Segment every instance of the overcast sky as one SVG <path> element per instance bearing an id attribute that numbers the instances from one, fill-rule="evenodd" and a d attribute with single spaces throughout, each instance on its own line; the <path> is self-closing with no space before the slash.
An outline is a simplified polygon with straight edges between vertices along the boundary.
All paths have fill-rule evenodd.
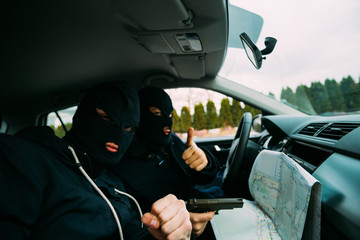
<path id="1" fill-rule="evenodd" d="M 290 86 L 293 90 L 300 84 L 309 85 L 313 81 L 323 81 L 327 78 L 335 79 L 339 82 L 343 76 L 351 75 L 358 83 L 360 74 L 360 0 L 303 0 L 299 1 L 285 0 L 235 0 L 230 3 L 262 16 L 264 23 L 259 39 L 256 43 L 260 50 L 264 48 L 264 39 L 268 36 L 275 37 L 278 41 L 273 53 L 267 56 L 260 70 L 256 70 L 247 59 L 243 49 L 232 49 L 227 53 L 227 57 L 220 75 L 237 81 L 249 87 L 255 86 L 266 95 L 271 90 L 278 99 L 282 87 Z"/>

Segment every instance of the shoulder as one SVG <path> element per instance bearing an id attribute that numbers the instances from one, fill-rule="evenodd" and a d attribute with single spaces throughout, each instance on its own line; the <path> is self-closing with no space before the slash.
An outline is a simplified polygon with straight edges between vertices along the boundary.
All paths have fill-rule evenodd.
<path id="1" fill-rule="evenodd" d="M 170 137 L 170 143 L 173 142 L 173 143 L 185 145 L 184 141 L 175 133 L 173 132 L 171 132 Z"/>
<path id="2" fill-rule="evenodd" d="M 0 134 L 0 149 L 7 152 L 12 152 L 12 151 L 17 153 L 26 152 L 33 148 L 34 146 L 34 144 L 30 141 L 29 140 L 18 136 L 5 134 Z"/>
<path id="3" fill-rule="evenodd" d="M 24 168 L 22 166 L 27 166 L 32 169 L 37 171 L 45 171 L 44 169 L 52 168 L 59 161 L 53 161 L 56 159 L 63 159 L 68 157 L 63 151 L 64 147 L 60 138 L 55 136 L 51 128 L 47 127 L 32 127 L 22 130 L 14 135 L 9 135 L 1 134 L 0 139 L 0 150 L 1 154 L 9 163 L 14 164 L 20 168 Z"/>
<path id="4" fill-rule="evenodd" d="M 27 139 L 34 141 L 39 141 L 40 139 L 43 141 L 47 139 L 56 138 L 57 138 L 54 133 L 54 132 L 50 127 L 46 126 L 38 126 L 36 127 L 30 127 L 22 129 L 22 130 L 15 134 L 15 136 L 22 138 Z"/>

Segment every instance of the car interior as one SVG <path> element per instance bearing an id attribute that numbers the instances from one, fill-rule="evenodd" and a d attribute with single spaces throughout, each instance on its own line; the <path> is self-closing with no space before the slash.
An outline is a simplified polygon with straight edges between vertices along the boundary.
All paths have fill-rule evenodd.
<path id="1" fill-rule="evenodd" d="M 217 158 L 221 166 L 220 176 L 213 184 L 220 185 L 224 192 L 223 197 L 238 197 L 252 199 L 248 186 L 248 179 L 256 156 L 263 150 L 283 152 L 316 178 L 322 184 L 321 229 L 321 239 L 357 239 L 360 235 L 360 136 L 360 119 L 358 113 L 334 116 L 308 115 L 282 102 L 218 75 L 224 63 L 230 44 L 242 48 L 239 35 L 245 31 L 254 43 L 258 42 L 263 22 L 260 15 L 229 4 L 226 0 L 164 0 L 144 1 L 105 0 L 65 1 L 11 1 L 3 8 L 5 27 L 3 38 L 3 60 L 0 93 L 0 133 L 12 135 L 29 126 L 45 126 L 51 113 L 77 105 L 86 90 L 97 83 L 108 81 L 127 81 L 137 89 L 147 86 L 157 86 L 165 89 L 190 88 L 200 88 L 214 91 L 250 105 L 260 110 L 262 114 L 254 116 L 248 112 L 241 117 L 235 136 L 199 139 L 195 140 L 198 145 L 211 151 Z M 230 30 L 230 11 L 238 17 L 237 31 Z M 228 177 L 222 182 L 222 174 L 227 167 Z M 255 135 L 249 133 L 257 128 Z M 249 61 L 240 64 L 252 65 Z"/>

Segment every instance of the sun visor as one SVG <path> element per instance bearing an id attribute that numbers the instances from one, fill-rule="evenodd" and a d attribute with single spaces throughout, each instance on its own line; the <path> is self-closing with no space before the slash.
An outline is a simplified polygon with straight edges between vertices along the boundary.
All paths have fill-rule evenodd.
<path id="1" fill-rule="evenodd" d="M 166 30 L 183 29 L 187 29 L 193 27 L 192 18 L 192 14 L 183 4 L 181 0 L 158 0 L 150 1 L 136 0 L 132 0 L 132 4 L 127 4 L 127 1 L 120 1 L 118 4 L 119 13 L 123 16 L 134 22 L 142 28 L 146 30 Z"/>
<path id="2" fill-rule="evenodd" d="M 133 37 L 138 43 L 144 47 L 149 51 L 153 53 L 168 54 L 173 54 L 176 52 L 175 51 L 165 39 L 162 35 L 158 33 L 153 33 L 155 34 L 134 34 Z"/>
<path id="3" fill-rule="evenodd" d="M 228 47 L 237 48 L 243 48 L 239 36 L 242 32 L 246 33 L 254 43 L 256 43 L 260 35 L 263 24 L 263 19 L 261 16 L 233 5 L 229 4 L 229 32 Z"/>

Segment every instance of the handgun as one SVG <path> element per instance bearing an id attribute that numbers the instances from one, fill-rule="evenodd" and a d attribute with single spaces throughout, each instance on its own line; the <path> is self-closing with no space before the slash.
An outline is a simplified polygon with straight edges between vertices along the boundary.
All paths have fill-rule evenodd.
<path id="1" fill-rule="evenodd" d="M 243 199 L 241 198 L 227 198 L 205 199 L 200 199 L 192 198 L 194 199 L 189 199 L 186 203 L 187 210 L 190 212 L 194 212 L 201 213 L 203 212 L 214 211 L 217 215 L 219 210 L 225 209 L 242 208 L 243 204 Z"/>

